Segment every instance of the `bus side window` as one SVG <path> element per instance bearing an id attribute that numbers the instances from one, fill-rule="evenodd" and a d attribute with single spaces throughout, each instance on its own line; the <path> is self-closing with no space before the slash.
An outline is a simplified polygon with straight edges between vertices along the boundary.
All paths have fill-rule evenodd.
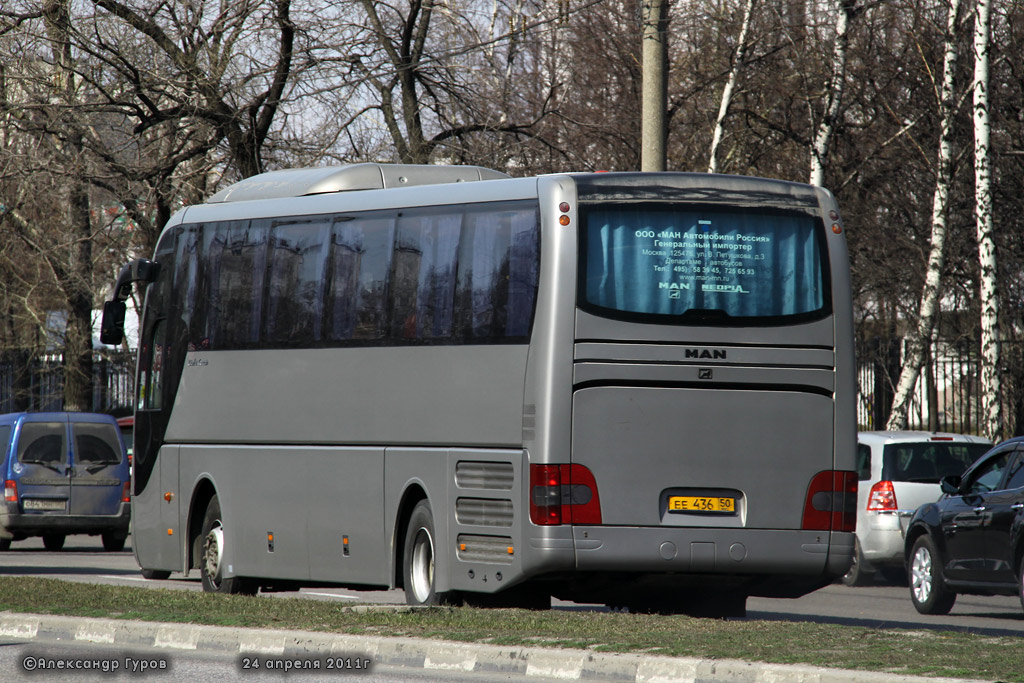
<path id="1" fill-rule="evenodd" d="M 305 220 L 275 224 L 271 231 L 267 291 L 266 316 L 264 320 L 264 339 L 275 346 L 301 347 L 320 340 L 322 336 L 323 300 L 327 250 L 326 246 L 330 232 L 330 223 L 316 220 Z"/>
<path id="2" fill-rule="evenodd" d="M 328 271 L 329 282 L 326 309 L 326 337 L 333 341 L 362 340 L 378 340 L 384 338 L 389 328 L 387 298 L 388 284 L 394 250 L 395 214 L 379 214 L 356 218 L 342 217 L 335 222 L 332 230 Z"/>
<path id="3" fill-rule="evenodd" d="M 391 286 L 391 337 L 396 340 L 447 340 L 452 336 L 455 292 L 456 261 L 462 225 L 463 211 L 449 208 L 441 212 L 434 210 L 408 211 L 399 216 Z"/>
<path id="4" fill-rule="evenodd" d="M 538 221 L 536 209 L 507 209 L 496 211 L 491 208 L 467 211 L 458 263 L 459 272 L 456 299 L 457 335 L 470 342 L 525 337 L 529 332 L 538 277 L 537 239 Z"/>

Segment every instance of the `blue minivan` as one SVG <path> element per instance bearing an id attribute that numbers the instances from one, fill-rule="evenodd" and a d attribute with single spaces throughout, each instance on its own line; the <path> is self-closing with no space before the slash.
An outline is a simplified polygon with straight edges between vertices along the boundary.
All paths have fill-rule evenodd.
<path id="1" fill-rule="evenodd" d="M 0 471 L 3 479 L 4 499 L 0 511 L 0 550 L 8 550 L 12 541 L 40 535 L 47 550 L 61 550 L 68 534 L 101 534 L 104 550 L 119 551 L 124 548 L 130 524 L 130 468 L 125 446 L 116 420 L 109 415 L 71 412 L 46 412 L 42 413 L 15 413 L 0 415 Z"/>

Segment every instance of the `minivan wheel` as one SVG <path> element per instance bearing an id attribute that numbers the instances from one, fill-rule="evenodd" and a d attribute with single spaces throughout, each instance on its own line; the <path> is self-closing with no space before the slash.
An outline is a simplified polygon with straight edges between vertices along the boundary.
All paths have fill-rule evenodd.
<path id="1" fill-rule="evenodd" d="M 65 543 L 66 537 L 64 534 L 43 534 L 42 537 L 44 548 L 50 551 L 58 551 L 62 549 Z"/>
<path id="2" fill-rule="evenodd" d="M 12 539 L 0 539 L 0 552 L 9 550 L 11 546 Z"/>
<path id="3" fill-rule="evenodd" d="M 148 580 L 166 580 L 171 576 L 171 571 L 151 569 L 141 569 L 141 573 L 144 578 Z"/>
<path id="4" fill-rule="evenodd" d="M 218 498 L 215 494 L 208 504 L 201 531 L 202 547 L 202 555 L 200 563 L 200 572 L 203 589 L 207 592 L 254 595 L 259 588 L 241 577 L 223 578 L 223 560 L 225 548 L 225 540 L 224 527 Z"/>
<path id="5" fill-rule="evenodd" d="M 909 581 L 912 602 L 919 613 L 934 615 L 943 615 L 949 613 L 956 599 L 956 593 L 948 589 L 942 577 L 933 542 L 929 536 L 923 535 L 917 539 L 911 552 L 910 574 Z"/>
<path id="6" fill-rule="evenodd" d="M 110 552 L 119 552 L 123 550 L 125 546 L 127 537 L 125 535 L 113 533 L 105 533 L 101 535 L 102 544 L 105 551 Z"/>
<path id="7" fill-rule="evenodd" d="M 848 586 L 857 587 L 869 585 L 873 583 L 875 577 L 874 570 L 868 562 L 864 559 L 859 542 L 856 538 L 855 543 L 853 561 L 848 571 L 841 579 L 842 583 Z"/>

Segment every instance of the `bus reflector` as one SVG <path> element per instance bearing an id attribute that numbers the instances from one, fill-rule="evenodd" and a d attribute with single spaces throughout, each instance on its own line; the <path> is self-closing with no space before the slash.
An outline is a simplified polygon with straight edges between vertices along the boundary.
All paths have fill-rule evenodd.
<path id="1" fill-rule="evenodd" d="M 856 508 L 858 479 L 856 471 L 821 471 L 813 477 L 809 485 L 806 496 L 802 524 L 804 530 L 826 530 L 846 532 L 854 532 L 856 527 Z"/>
<path id="2" fill-rule="evenodd" d="M 577 464 L 530 464 L 530 519 L 536 525 L 589 524 L 600 525 L 602 520 L 597 485 L 593 475 L 588 468 Z"/>

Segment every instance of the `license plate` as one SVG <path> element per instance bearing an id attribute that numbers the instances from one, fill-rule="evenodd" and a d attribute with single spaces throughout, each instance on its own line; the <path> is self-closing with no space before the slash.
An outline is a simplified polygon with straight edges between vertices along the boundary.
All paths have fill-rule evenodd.
<path id="1" fill-rule="evenodd" d="M 735 499 L 727 497 L 681 496 L 671 496 L 668 502 L 668 508 L 670 512 L 702 512 L 735 513 Z"/>
<path id="2" fill-rule="evenodd" d="M 64 510 L 66 505 L 65 500 L 39 499 L 23 499 L 22 503 L 25 510 Z"/>

